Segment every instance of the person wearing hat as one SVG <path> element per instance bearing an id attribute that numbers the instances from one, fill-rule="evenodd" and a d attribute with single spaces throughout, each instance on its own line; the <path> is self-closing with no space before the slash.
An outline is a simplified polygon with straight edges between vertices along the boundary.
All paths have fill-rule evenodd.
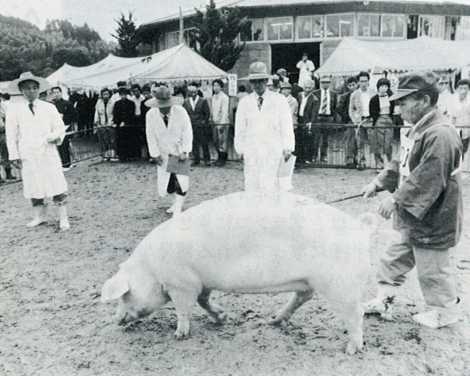
<path id="1" fill-rule="evenodd" d="M 291 112 L 294 131 L 297 127 L 297 122 L 298 106 L 299 108 L 298 101 L 292 96 L 291 91 L 292 87 L 290 83 L 286 82 L 281 82 L 280 86 L 281 94 L 285 96 L 289 105 Z"/>
<path id="2" fill-rule="evenodd" d="M 161 197 L 165 197 L 168 193 L 174 197 L 174 201 L 171 207 L 166 212 L 170 214 L 177 215 L 181 212 L 187 192 L 189 188 L 189 176 L 187 175 L 168 172 L 167 168 L 170 155 L 176 157 L 183 162 L 187 160 L 192 148 L 193 134 L 190 117 L 185 109 L 180 105 L 174 104 L 171 98 L 171 93 L 169 88 L 165 86 L 160 86 L 154 89 L 154 100 L 151 104 L 151 108 L 146 115 L 146 136 L 150 155 L 155 161 L 157 165 L 158 188 L 158 192 Z"/>
<path id="3" fill-rule="evenodd" d="M 369 184 L 363 188 L 364 197 L 372 197 L 379 188 L 392 192 L 381 203 L 378 210 L 380 215 L 387 219 L 393 216 L 395 229 L 399 231 L 401 239 L 392 243 L 380 260 L 377 274 L 378 290 L 377 297 L 366 304 L 366 313 L 390 314 L 397 291 L 397 287 L 403 284 L 407 274 L 416 266 L 419 282 L 428 311 L 414 315 L 413 319 L 420 324 L 432 328 L 438 328 L 456 323 L 462 318 L 460 310 L 461 304 L 456 292 L 455 273 L 451 265 L 450 248 L 456 246 L 460 239 L 462 227 L 462 192 L 460 170 L 462 151 L 462 144 L 457 133 L 448 119 L 441 114 L 437 107 L 439 93 L 433 77 L 421 75 L 410 75 L 401 77 L 398 90 L 390 99 L 400 106 L 402 119 L 412 127 L 402 140 L 400 161 L 394 161 L 388 166 Z"/>
<path id="4" fill-rule="evenodd" d="M 241 99 L 236 113 L 234 146 L 237 153 L 243 156 L 244 166 L 245 190 L 267 193 L 280 190 L 281 186 L 278 173 L 282 160 L 288 161 L 294 149 L 295 144 L 291 112 L 286 97 L 266 89 L 269 76 L 266 65 L 261 62 L 255 62 L 250 65 L 248 79 L 253 89 L 252 93 Z"/>
<path id="5" fill-rule="evenodd" d="M 315 160 L 318 154 L 318 145 L 320 146 L 320 160 L 323 164 L 327 162 L 328 143 L 329 136 L 332 130 L 327 126 L 337 120 L 337 94 L 330 90 L 331 82 L 331 78 L 328 76 L 322 76 L 320 79 L 320 89 L 312 93 L 319 99 L 320 103 L 318 110 L 316 126 L 319 128 L 319 134 L 321 137 L 321 145 L 319 139 L 315 144 L 317 147 L 313 151 L 313 157 Z"/>
<path id="6" fill-rule="evenodd" d="M 23 99 L 15 103 L 10 104 L 6 117 L 6 135 L 9 158 L 15 166 L 22 169 L 23 191 L 24 197 L 31 200 L 33 207 L 34 219 L 26 225 L 32 227 L 38 226 L 46 221 L 45 205 L 44 200 L 51 197 L 59 212 L 59 225 L 61 230 L 66 230 L 70 228 L 65 203 L 68 187 L 63 173 L 61 161 L 57 147 L 63 140 L 65 136 L 65 128 L 64 123 L 56 107 L 52 104 L 38 99 L 39 93 L 48 89 L 49 85 L 45 79 L 27 72 L 21 74 L 19 78 L 11 82 L 11 92 L 19 92 L 23 94 Z"/>
<path id="7" fill-rule="evenodd" d="M 287 70 L 283 68 L 279 68 L 276 72 L 277 77 L 278 76 L 281 83 L 289 83 L 289 79 L 288 77 Z"/>

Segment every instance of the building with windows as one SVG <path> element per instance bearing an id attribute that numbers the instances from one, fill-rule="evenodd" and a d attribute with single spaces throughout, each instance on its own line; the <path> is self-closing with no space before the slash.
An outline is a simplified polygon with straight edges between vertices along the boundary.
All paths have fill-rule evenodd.
<path id="1" fill-rule="evenodd" d="M 290 74 L 295 76 L 297 72 L 295 67 L 303 52 L 307 52 L 317 67 L 328 58 L 343 38 L 373 39 L 386 41 L 410 39 L 425 36 L 449 40 L 470 39 L 470 1 L 465 0 L 303 0 L 240 0 L 221 3 L 217 2 L 218 6 L 236 6 L 252 21 L 251 32 L 239 36 L 240 41 L 246 42 L 246 46 L 239 60 L 233 70 L 241 77 L 246 75 L 249 64 L 256 59 L 266 63 L 273 72 L 280 67 L 286 68 Z M 155 20 L 140 26 L 140 31 L 145 38 L 151 42 L 155 51 L 171 47 L 179 42 L 179 24 L 178 15 Z M 191 26 L 192 12 L 186 12 L 184 16 L 185 38 Z"/>

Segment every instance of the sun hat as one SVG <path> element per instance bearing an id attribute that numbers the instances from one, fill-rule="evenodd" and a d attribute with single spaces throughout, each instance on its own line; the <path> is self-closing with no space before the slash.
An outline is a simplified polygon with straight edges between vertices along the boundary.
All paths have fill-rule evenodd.
<path id="1" fill-rule="evenodd" d="M 50 87 L 49 82 L 44 78 L 33 75 L 31 72 L 23 72 L 19 77 L 11 82 L 9 86 L 8 92 L 11 94 L 21 94 L 20 86 L 22 82 L 31 81 L 36 82 L 39 86 L 39 92 L 47 91 Z"/>

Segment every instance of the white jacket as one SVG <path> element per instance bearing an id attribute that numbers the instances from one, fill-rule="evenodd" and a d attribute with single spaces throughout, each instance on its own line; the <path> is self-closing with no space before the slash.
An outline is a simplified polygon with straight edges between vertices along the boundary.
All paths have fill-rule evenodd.
<path id="1" fill-rule="evenodd" d="M 295 141 L 291 111 L 288 102 L 284 96 L 267 90 L 263 95 L 264 101 L 260 112 L 258 108 L 258 96 L 255 92 L 241 99 L 236 113 L 234 146 L 236 151 L 244 156 L 245 190 L 270 190 L 279 188 L 279 180 L 277 176 L 283 150 L 293 151 L 295 147 Z"/>
<path id="2" fill-rule="evenodd" d="M 53 104 L 39 100 L 34 101 L 34 116 L 29 108 L 26 99 L 9 105 L 6 116 L 6 132 L 9 160 L 21 159 L 23 164 L 22 173 L 24 194 L 25 198 L 41 198 L 50 197 L 67 192 L 67 184 L 63 174 L 61 161 L 56 145 L 46 142 L 49 137 L 60 139 L 60 144 L 65 136 L 65 126 L 59 113 Z"/>
<path id="3" fill-rule="evenodd" d="M 150 109 L 146 115 L 146 134 L 150 157 L 154 158 L 161 156 L 164 162 L 163 165 L 158 167 L 158 190 L 161 197 L 165 196 L 170 174 L 166 171 L 169 154 L 176 156 L 184 152 L 189 153 L 192 149 L 192 143 L 193 137 L 191 123 L 189 116 L 184 108 L 178 105 L 172 105 L 169 115 L 168 127 L 166 127 L 159 109 L 155 107 Z M 183 191 L 187 191 L 189 187 L 189 176 L 177 175 L 178 181 Z"/>

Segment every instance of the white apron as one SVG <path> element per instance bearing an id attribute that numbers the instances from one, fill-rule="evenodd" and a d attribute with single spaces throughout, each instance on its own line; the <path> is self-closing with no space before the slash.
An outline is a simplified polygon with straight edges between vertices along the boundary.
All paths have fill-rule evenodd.
<path id="1" fill-rule="evenodd" d="M 166 196 L 170 175 L 167 171 L 168 158 L 170 154 L 176 156 L 183 152 L 189 153 L 192 149 L 192 141 L 193 137 L 191 123 L 190 119 L 185 109 L 179 105 L 173 105 L 169 114 L 168 127 L 166 127 L 159 109 L 154 107 L 148 111 L 146 117 L 146 136 L 149 149 L 149 153 L 152 158 L 156 158 L 160 156 L 163 158 L 163 164 L 157 168 L 158 188 L 158 192 L 161 197 Z M 189 176 L 180 175 L 175 175 L 181 188 L 185 193 L 189 188 Z"/>
<path id="2" fill-rule="evenodd" d="M 41 199 L 58 195 L 67 192 L 68 187 L 63 173 L 61 160 L 56 145 L 47 142 L 47 137 L 59 138 L 61 143 L 65 135 L 65 128 L 61 116 L 54 105 L 37 99 L 34 103 L 34 115 L 30 110 L 26 101 L 22 101 L 9 106 L 6 121 L 7 142 L 10 160 L 21 159 L 23 165 L 22 169 L 23 189 L 24 197 L 28 199 Z"/>

